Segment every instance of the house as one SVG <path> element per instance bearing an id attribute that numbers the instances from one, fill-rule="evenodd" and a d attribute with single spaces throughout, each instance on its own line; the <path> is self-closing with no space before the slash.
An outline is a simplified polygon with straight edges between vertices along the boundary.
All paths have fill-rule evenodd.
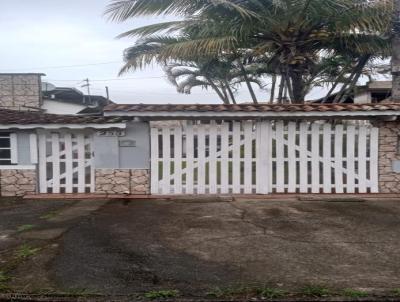
<path id="1" fill-rule="evenodd" d="M 101 114 L 104 107 L 108 104 L 113 103 L 102 96 L 94 95 L 89 96 L 74 88 L 68 88 L 56 87 L 48 83 L 42 82 L 41 78 L 45 74 L 37 73 L 0 73 L 0 107 L 8 109 L 23 110 L 33 111 L 38 110 L 48 113 L 57 114 Z"/>
<path id="2" fill-rule="evenodd" d="M 40 87 L 40 74 L 19 74 L 1 78 L 0 111 L 0 192 L 2 196 L 18 196 L 28 194 L 57 194 L 90 193 L 117 196 L 121 194 L 152 195 L 212 194 L 333 193 L 400 193 L 400 121 L 400 104 L 272 104 L 219 105 L 215 104 L 112 104 L 105 106 L 103 116 L 51 114 L 41 112 L 42 95 L 34 90 Z M 367 120 L 371 123 L 340 123 L 349 120 Z"/>
<path id="3" fill-rule="evenodd" d="M 56 87 L 48 83 L 42 83 L 43 101 L 41 108 L 43 110 L 47 113 L 60 114 L 101 114 L 104 107 L 112 102 L 103 96 L 97 95 L 86 95 L 77 89 L 76 88 L 62 87 Z"/>
<path id="4" fill-rule="evenodd" d="M 352 94 L 348 96 L 344 103 L 364 104 L 365 103 L 379 103 L 388 99 L 391 97 L 392 81 L 371 81 L 366 84 L 361 86 L 357 86 L 356 90 L 354 95 Z M 332 103 L 337 95 L 337 93 L 333 93 L 326 101 L 326 103 Z M 321 98 L 311 102 L 315 103 L 321 103 L 325 98 Z"/>

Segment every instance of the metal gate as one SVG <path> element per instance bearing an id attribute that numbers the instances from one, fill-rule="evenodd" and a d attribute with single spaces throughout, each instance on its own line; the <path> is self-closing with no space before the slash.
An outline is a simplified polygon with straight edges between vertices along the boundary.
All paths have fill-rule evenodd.
<path id="1" fill-rule="evenodd" d="M 68 131 L 48 132 L 43 131 L 38 134 L 39 183 L 39 193 L 85 193 L 94 192 L 94 178 L 92 148 L 92 135 L 88 132 Z"/>
<path id="2" fill-rule="evenodd" d="M 334 124 L 326 122 L 242 121 L 221 121 L 201 122 L 185 121 L 179 126 L 151 128 L 151 194 L 244 194 L 293 193 L 357 193 L 378 192 L 378 128 L 354 123 Z"/>

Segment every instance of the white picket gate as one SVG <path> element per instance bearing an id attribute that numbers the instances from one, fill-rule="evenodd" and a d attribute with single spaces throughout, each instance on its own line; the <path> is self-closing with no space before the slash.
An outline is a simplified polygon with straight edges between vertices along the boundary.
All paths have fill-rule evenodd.
<path id="1" fill-rule="evenodd" d="M 43 131 L 38 134 L 38 152 L 39 174 L 39 193 L 85 193 L 94 192 L 94 175 L 92 163 L 93 158 L 92 153 L 92 137 L 91 133 L 74 131 L 47 132 Z"/>
<path id="2" fill-rule="evenodd" d="M 151 194 L 235 194 L 302 193 L 357 193 L 378 192 L 378 128 L 370 126 L 347 123 L 341 124 L 332 124 L 327 122 L 239 121 L 218 122 L 214 121 L 207 123 L 185 121 L 179 126 L 151 128 Z"/>

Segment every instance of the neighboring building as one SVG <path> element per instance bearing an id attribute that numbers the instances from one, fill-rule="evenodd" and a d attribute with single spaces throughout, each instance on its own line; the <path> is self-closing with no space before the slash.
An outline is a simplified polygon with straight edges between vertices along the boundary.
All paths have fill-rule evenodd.
<path id="1" fill-rule="evenodd" d="M 357 86 L 356 93 L 349 96 L 343 103 L 353 103 L 357 104 L 370 103 L 379 103 L 391 97 L 392 81 L 374 81 L 362 86 Z M 325 103 L 333 103 L 337 93 L 333 93 L 328 99 Z M 311 102 L 315 103 L 321 103 L 324 98 L 321 98 Z"/>
<path id="2" fill-rule="evenodd" d="M 47 83 L 43 83 L 43 104 L 41 108 L 47 113 L 58 114 L 101 114 L 104 107 L 111 102 L 102 96 L 96 95 L 86 95 L 77 89 L 65 87 L 55 87 Z"/>

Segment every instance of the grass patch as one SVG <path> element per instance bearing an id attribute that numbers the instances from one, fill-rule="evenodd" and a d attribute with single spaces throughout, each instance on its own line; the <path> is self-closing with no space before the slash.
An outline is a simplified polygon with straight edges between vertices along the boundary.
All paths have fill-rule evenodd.
<path id="1" fill-rule="evenodd" d="M 151 291 L 144 294 L 144 297 L 150 299 L 170 298 L 178 297 L 179 295 L 179 291 L 177 290 L 161 290 L 157 291 Z"/>
<path id="2" fill-rule="evenodd" d="M 326 297 L 332 295 L 332 292 L 327 288 L 323 286 L 317 285 L 309 285 L 301 289 L 300 294 L 307 296 L 314 297 Z"/>
<path id="3" fill-rule="evenodd" d="M 392 295 L 397 296 L 395 297 L 400 297 L 400 288 L 395 288 L 397 289 L 394 289 L 391 291 Z"/>
<path id="4" fill-rule="evenodd" d="M 0 284 L 0 293 L 6 293 L 11 291 L 11 289 L 7 284 L 1 283 Z"/>
<path id="5" fill-rule="evenodd" d="M 221 288 L 217 287 L 212 291 L 207 293 L 207 295 L 216 298 L 236 298 L 241 297 L 241 298 L 245 297 L 249 298 L 250 297 L 259 297 L 269 299 L 274 299 L 284 297 L 288 293 L 281 289 L 267 287 L 249 286 L 240 286 L 238 287 Z"/>
<path id="6" fill-rule="evenodd" d="M 0 283 L 2 283 L 6 282 L 10 280 L 10 278 L 5 272 L 1 271 L 0 272 Z"/>
<path id="7" fill-rule="evenodd" d="M 53 218 L 57 216 L 58 214 L 58 212 L 56 211 L 52 211 L 50 212 L 45 214 L 41 216 L 40 215 L 40 219 L 43 219 L 48 220 Z"/>
<path id="8" fill-rule="evenodd" d="M 358 298 L 367 297 L 369 294 L 367 292 L 359 290 L 351 289 L 344 289 L 342 293 L 343 293 L 344 296 L 352 298 Z"/>
<path id="9" fill-rule="evenodd" d="M 29 224 L 24 224 L 26 225 L 22 225 L 17 228 L 17 232 L 20 233 L 31 230 L 35 227 L 35 225 Z"/>
<path id="10" fill-rule="evenodd" d="M 17 249 L 15 253 L 16 258 L 21 259 L 25 259 L 35 255 L 42 249 L 40 248 L 35 248 L 30 246 L 26 244 L 24 244 Z"/>

